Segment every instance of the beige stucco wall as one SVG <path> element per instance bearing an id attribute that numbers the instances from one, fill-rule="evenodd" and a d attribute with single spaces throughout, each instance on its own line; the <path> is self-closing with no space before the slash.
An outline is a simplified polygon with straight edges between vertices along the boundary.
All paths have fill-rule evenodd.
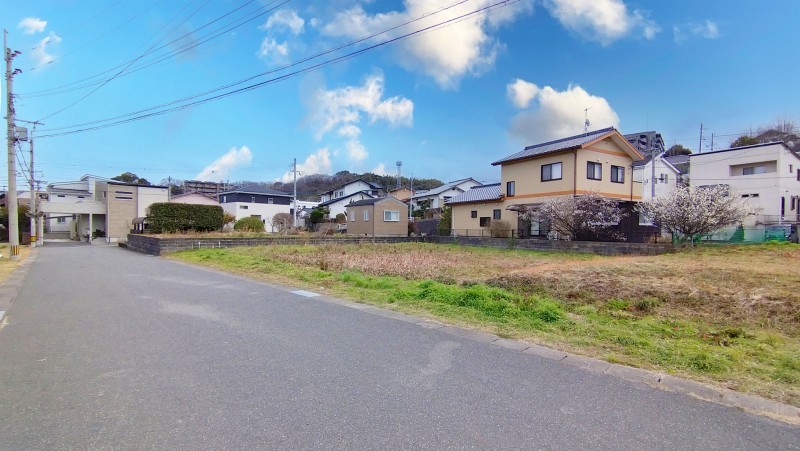
<path id="1" fill-rule="evenodd" d="M 570 151 L 545 156 L 535 159 L 501 165 L 501 192 L 506 195 L 507 182 L 515 181 L 515 198 L 520 199 L 530 199 L 548 195 L 552 193 L 571 194 L 573 189 L 573 182 L 574 154 Z M 542 182 L 541 177 L 542 165 L 562 162 L 562 179 Z M 518 199 L 517 203 L 526 202 Z"/>
<path id="2" fill-rule="evenodd" d="M 351 206 L 347 206 L 347 233 L 351 235 L 384 236 L 407 236 L 408 232 L 408 210 L 405 204 L 393 198 L 387 198 L 373 205 Z M 387 210 L 394 211 L 398 211 L 399 221 L 384 221 L 384 212 Z M 364 221 L 364 210 L 369 211 L 369 219 Z M 351 213 L 355 214 L 355 220 L 351 221 Z"/>
<path id="3" fill-rule="evenodd" d="M 137 217 L 138 190 L 136 186 L 114 185 L 109 183 L 108 188 L 107 202 L 106 229 L 107 238 L 118 240 L 125 240 L 132 227 L 132 220 Z"/>
<path id="4" fill-rule="evenodd" d="M 576 187 L 578 194 L 595 193 L 608 197 L 631 200 L 641 200 L 641 186 L 634 188 L 633 181 L 632 158 L 621 150 L 607 150 L 608 145 L 598 146 L 607 142 L 602 141 L 578 152 Z M 602 180 L 587 179 L 587 165 L 589 161 L 602 164 Z M 611 165 L 625 168 L 624 183 L 616 183 L 611 181 Z"/>
<path id="5" fill-rule="evenodd" d="M 517 213 L 505 209 L 513 202 L 503 202 L 474 203 L 470 204 L 457 204 L 452 206 L 452 223 L 451 228 L 458 234 L 464 234 L 466 230 L 471 230 L 476 231 L 481 229 L 480 224 L 480 217 L 487 217 L 492 219 L 494 210 L 499 208 L 501 215 L 501 220 L 507 222 L 512 229 L 515 229 L 517 224 Z M 477 217 L 471 218 L 472 211 L 477 211 Z"/>
<path id="6" fill-rule="evenodd" d="M 143 217 L 147 216 L 147 208 L 154 203 L 159 203 L 168 202 L 168 197 L 167 188 L 157 187 L 135 186 L 137 187 L 130 187 L 138 191 L 137 206 L 137 217 Z"/>

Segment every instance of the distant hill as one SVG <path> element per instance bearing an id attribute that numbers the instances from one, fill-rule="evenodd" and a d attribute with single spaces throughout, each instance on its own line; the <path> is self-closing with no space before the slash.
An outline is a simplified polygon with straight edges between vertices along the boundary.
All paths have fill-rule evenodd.
<path id="1" fill-rule="evenodd" d="M 306 175 L 298 178 L 297 183 L 298 200 L 318 201 L 320 194 L 334 189 L 352 181 L 360 179 L 382 185 L 388 190 L 395 189 L 397 182 L 396 176 L 383 176 L 371 173 L 358 174 L 347 171 L 340 171 L 333 175 L 319 174 Z M 289 193 L 293 193 L 293 183 L 273 182 L 269 183 L 263 182 L 241 181 L 234 185 L 254 184 Z M 413 186 L 415 190 L 430 189 L 442 186 L 443 182 L 437 179 L 421 179 L 413 178 Z M 401 177 L 401 186 L 410 187 L 410 178 Z"/>

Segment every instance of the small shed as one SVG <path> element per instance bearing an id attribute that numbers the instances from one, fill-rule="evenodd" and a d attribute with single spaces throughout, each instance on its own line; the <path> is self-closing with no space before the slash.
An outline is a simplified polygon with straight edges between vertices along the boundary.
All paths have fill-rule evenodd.
<path id="1" fill-rule="evenodd" d="M 347 205 L 347 234 L 352 235 L 358 235 L 380 237 L 387 237 L 408 236 L 408 208 L 406 204 L 396 198 L 389 196 L 388 197 L 365 199 L 353 202 Z"/>

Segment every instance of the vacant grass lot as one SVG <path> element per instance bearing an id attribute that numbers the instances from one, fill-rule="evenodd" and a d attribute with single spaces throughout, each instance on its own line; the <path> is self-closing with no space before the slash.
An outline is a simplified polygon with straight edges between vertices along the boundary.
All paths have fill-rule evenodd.
<path id="1" fill-rule="evenodd" d="M 455 245 L 408 244 L 393 245 L 327 246 L 276 246 L 188 251 L 172 257 L 267 280 L 287 283 L 420 315 L 615 362 L 680 375 L 800 406 L 800 245 L 776 245 L 707 247 L 654 257 L 610 257 L 576 254 L 472 248 Z"/>

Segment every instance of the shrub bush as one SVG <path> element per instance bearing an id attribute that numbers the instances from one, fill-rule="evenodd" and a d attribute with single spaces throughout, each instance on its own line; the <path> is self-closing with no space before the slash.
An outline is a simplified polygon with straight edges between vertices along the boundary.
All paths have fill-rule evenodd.
<path id="1" fill-rule="evenodd" d="M 234 226 L 234 230 L 238 231 L 249 232 L 265 232 L 264 224 L 260 218 L 254 217 L 247 217 L 238 220 Z"/>
<path id="2" fill-rule="evenodd" d="M 155 203 L 149 206 L 147 215 L 151 224 L 151 229 L 154 233 L 175 232 L 183 232 L 191 230 L 202 232 L 220 230 L 223 225 L 223 210 L 221 206 L 171 203 Z"/>

